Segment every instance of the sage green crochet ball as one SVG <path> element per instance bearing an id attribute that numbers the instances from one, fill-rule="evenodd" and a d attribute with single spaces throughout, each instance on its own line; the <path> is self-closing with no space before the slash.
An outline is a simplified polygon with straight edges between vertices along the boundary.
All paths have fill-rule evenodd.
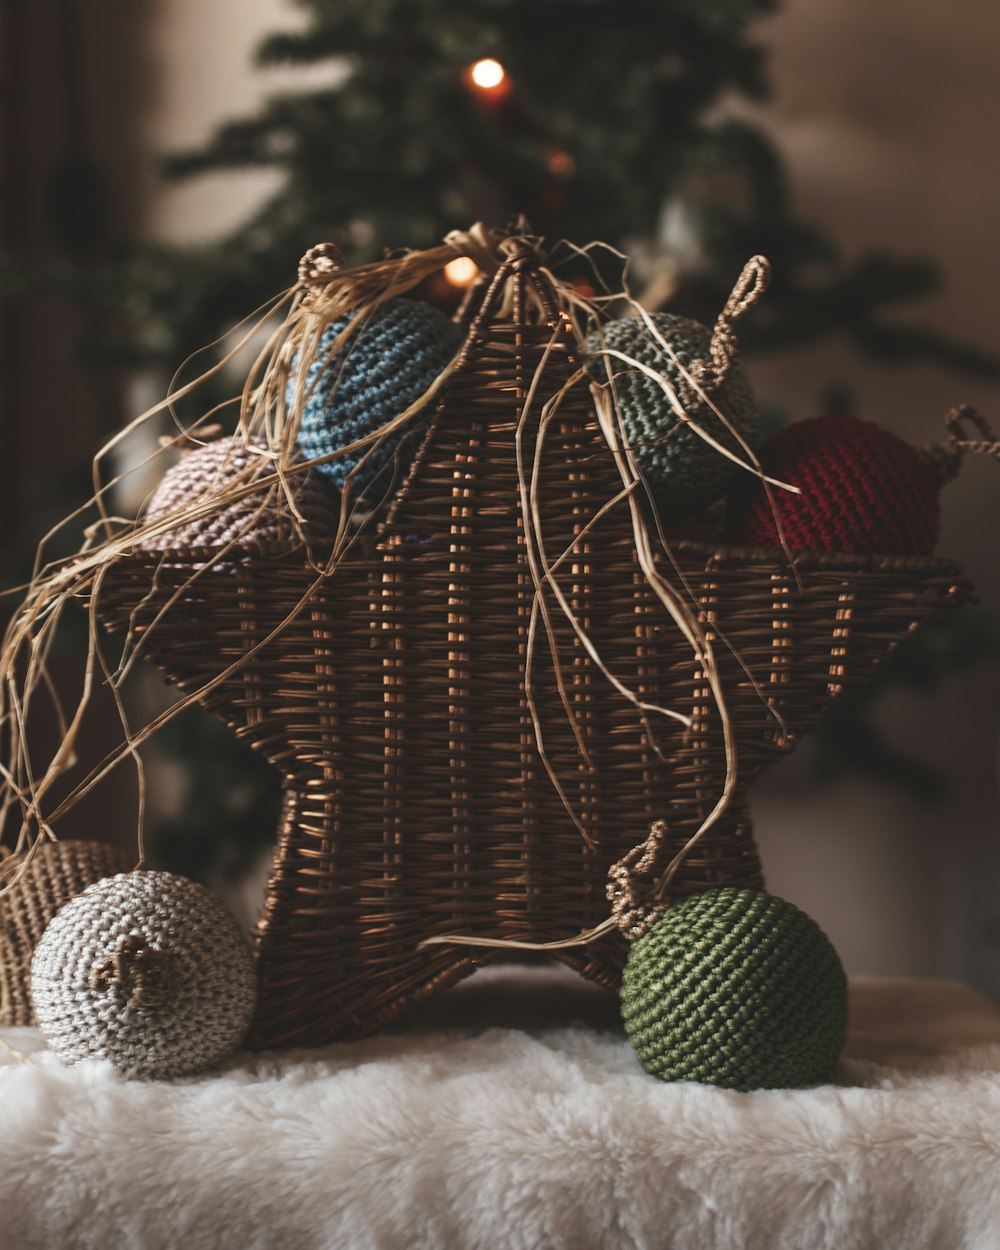
<path id="1" fill-rule="evenodd" d="M 671 907 L 632 946 L 622 980 L 621 1004 L 626 1033 L 644 1069 L 664 1081 L 693 1081 L 741 1091 L 804 1087 L 830 1081 L 847 1033 L 847 980 L 836 951 L 816 922 L 790 903 L 758 890 L 723 888 L 694 895 Z"/>
<path id="2" fill-rule="evenodd" d="M 627 436 L 638 464 L 648 482 L 661 519 L 670 523 L 699 511 L 722 498 L 742 471 L 675 414 L 667 394 L 653 378 L 617 357 L 597 355 L 603 348 L 618 351 L 657 371 L 676 388 L 683 380 L 675 360 L 661 347 L 642 320 L 631 315 L 603 326 L 603 344 L 596 330 L 586 341 L 592 355 L 587 368 L 598 381 L 607 382 L 610 367 Z M 709 393 L 712 402 L 751 447 L 756 439 L 758 416 L 751 384 L 738 359 L 734 361 L 722 386 Z M 653 323 L 688 373 L 698 359 L 711 363 L 711 331 L 700 323 L 676 314 L 653 313 Z M 739 442 L 707 403 L 686 406 L 689 417 L 726 448 L 745 458 Z"/>

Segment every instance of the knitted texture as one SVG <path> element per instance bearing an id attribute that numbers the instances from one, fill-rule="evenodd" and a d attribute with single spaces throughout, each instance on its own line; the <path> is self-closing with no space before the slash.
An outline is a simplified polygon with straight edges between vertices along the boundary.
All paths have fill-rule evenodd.
<path id="1" fill-rule="evenodd" d="M 183 547 L 216 547 L 287 541 L 297 536 L 296 519 L 290 511 L 285 493 L 279 484 L 271 485 L 143 541 L 144 549 L 159 550 Z M 143 521 L 148 522 L 165 519 L 216 495 L 236 476 L 251 466 L 258 466 L 261 476 L 274 476 L 272 460 L 262 457 L 260 449 L 246 446 L 240 439 L 229 437 L 208 444 L 188 453 L 167 471 L 150 499 Z M 322 540 L 335 536 L 339 517 L 339 502 L 336 492 L 312 471 L 288 477 L 288 485 L 303 519 L 303 531 L 310 537 Z"/>
<path id="2" fill-rule="evenodd" d="M 402 413 L 427 391 L 458 351 L 464 336 L 462 329 L 435 308 L 413 300 L 391 299 L 378 306 L 340 351 L 330 356 L 333 344 L 350 323 L 350 318 L 337 319 L 327 327 L 307 372 L 298 444 L 307 459 L 327 455 L 377 430 Z M 371 453 L 353 480 L 359 488 L 372 480 L 400 446 L 400 436 L 394 436 Z M 370 445 L 316 467 L 332 482 L 342 487 L 350 470 L 372 449 Z M 417 440 L 410 437 L 400 450 L 402 473 L 416 452 Z M 290 407 L 296 400 L 295 376 L 286 395 Z"/>
<path id="3" fill-rule="evenodd" d="M 18 876 L 26 857 L 20 854 L 10 855 L 0 863 L 0 886 L 11 886 L 7 893 L 0 894 L 0 1026 L 27 1026 L 35 1023 L 30 992 L 30 965 L 34 949 L 52 918 L 71 898 L 99 879 L 131 868 L 133 857 L 115 847 L 101 842 L 66 840 L 39 844 Z"/>
<path id="4" fill-rule="evenodd" d="M 938 538 L 940 474 L 931 461 L 917 449 L 873 423 L 845 416 L 814 418 L 789 425 L 773 436 L 758 452 L 763 470 L 770 476 L 800 487 L 799 495 L 774 487 L 772 494 L 785 539 L 790 549 L 863 553 L 930 555 Z M 732 542 L 778 548 L 780 540 L 769 500 L 760 483 L 750 478 L 732 502 L 728 526 Z"/>
<path id="5" fill-rule="evenodd" d="M 59 912 L 36 947 L 31 969 L 32 991 L 38 1024 L 51 1049 L 69 1063 L 89 1058 L 107 1059 L 129 1076 L 168 1077 L 192 1073 L 213 1066 L 238 1046 L 250 1022 L 255 1003 L 255 971 L 249 944 L 229 911 L 213 895 L 191 881 L 164 872 L 140 871 L 108 878 L 93 885 Z"/>
<path id="6" fill-rule="evenodd" d="M 610 365 L 627 437 L 638 465 L 647 479 L 661 520 L 673 521 L 706 507 L 723 496 L 740 469 L 704 440 L 675 413 L 666 394 L 653 378 L 615 357 L 594 356 L 588 367 L 594 378 L 605 382 Z M 659 345 L 638 317 L 626 317 L 607 324 L 603 330 L 603 347 L 622 352 L 658 372 L 676 388 L 684 381 L 674 360 Z M 750 446 L 756 437 L 758 417 L 751 385 L 739 362 L 735 360 L 723 385 L 709 395 L 712 402 Z M 711 360 L 711 331 L 691 319 L 659 312 L 651 318 L 666 341 L 689 373 L 697 360 Z M 706 403 L 687 407 L 689 417 L 726 448 L 746 458 L 737 440 Z M 587 339 L 588 350 L 595 353 L 603 348 L 597 331 Z"/>
<path id="7" fill-rule="evenodd" d="M 829 1081 L 846 1037 L 847 1001 L 846 977 L 836 952 L 816 923 L 793 905 L 758 890 L 723 888 L 691 896 L 667 910 L 631 948 L 621 987 L 622 1012 L 628 1037 L 645 1070 L 665 1081 L 695 1081 L 737 1090 L 801 1087 Z"/>

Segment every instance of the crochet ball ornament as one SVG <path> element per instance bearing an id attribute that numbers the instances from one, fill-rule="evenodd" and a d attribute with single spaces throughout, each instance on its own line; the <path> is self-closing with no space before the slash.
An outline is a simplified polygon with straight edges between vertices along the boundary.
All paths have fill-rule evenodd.
<path id="1" fill-rule="evenodd" d="M 51 1049 L 70 1064 L 88 1058 L 108 1059 L 125 1075 L 158 1078 L 179 1076 L 211 1068 L 239 1045 L 248 1027 L 255 1005 L 255 972 L 250 946 L 229 910 L 209 892 L 189 880 L 164 872 L 137 871 L 104 879 L 90 887 L 60 910 L 37 946 L 32 963 L 32 994 L 39 1026 Z"/>
<path id="2" fill-rule="evenodd" d="M 939 527 L 939 491 L 945 474 L 935 459 L 873 423 L 848 416 L 824 417 L 794 423 L 780 430 L 757 453 L 765 474 L 801 488 L 798 495 L 774 486 L 771 493 L 785 541 L 790 549 L 860 553 L 930 555 L 936 545 Z M 729 535 L 734 543 L 773 548 L 782 545 L 770 500 L 759 482 L 749 477 L 746 485 L 733 500 L 730 512 Z"/>
<path id="3" fill-rule="evenodd" d="M 610 367 L 627 438 L 637 462 L 649 485 L 661 520 L 671 522 L 698 511 L 722 497 L 741 470 L 677 416 L 666 393 L 652 377 L 617 357 L 596 355 L 601 349 L 619 351 L 658 372 L 676 389 L 690 418 L 722 445 L 746 459 L 738 441 L 708 405 L 697 398 L 676 363 L 695 376 L 697 364 L 711 360 L 712 331 L 696 321 L 673 314 L 657 313 L 651 317 L 658 331 L 671 346 L 677 361 L 660 346 L 639 317 L 625 317 L 603 327 L 603 341 L 597 330 L 588 337 L 587 346 L 592 355 L 588 370 L 598 381 L 606 381 Z M 756 437 L 758 416 L 751 385 L 738 360 L 733 360 L 720 387 L 703 386 L 710 399 L 750 446 Z"/>
<path id="4" fill-rule="evenodd" d="M 376 307 L 340 350 L 331 355 L 334 343 L 350 324 L 351 318 L 339 318 L 327 327 L 306 373 L 298 446 L 307 459 L 324 456 L 377 431 L 407 409 L 425 393 L 455 355 L 464 338 L 463 330 L 434 307 L 409 299 L 390 299 Z M 361 487 L 373 479 L 401 444 L 398 434 L 373 450 L 372 444 L 316 467 L 330 481 L 342 487 L 350 471 L 364 459 L 352 482 Z M 297 379 L 294 369 L 287 396 L 289 406 L 295 404 Z M 412 438 L 406 442 L 410 461 L 417 447 Z"/>
<path id="5" fill-rule="evenodd" d="M 631 947 L 621 986 L 622 1014 L 629 1039 L 645 1071 L 665 1081 L 693 1081 L 738 1090 L 803 1087 L 829 1081 L 846 1037 L 847 1003 L 846 976 L 835 950 L 816 923 L 793 905 L 758 890 L 723 888 L 694 895 L 671 907 Z"/>
<path id="6" fill-rule="evenodd" d="M 35 846 L 30 854 L 13 854 L 0 861 L 0 887 L 9 887 L 0 897 L 0 1026 L 27 1026 L 35 1023 L 30 994 L 30 970 L 32 955 L 48 924 L 64 905 L 90 885 L 112 874 L 129 870 L 135 859 L 112 845 L 96 841 L 62 840 L 57 842 L 46 841 Z"/>
<path id="7" fill-rule="evenodd" d="M 144 549 L 161 550 L 182 547 L 216 547 L 290 541 L 299 535 L 298 522 L 289 509 L 283 486 L 273 483 L 230 503 L 225 503 L 194 520 L 184 522 L 142 541 Z M 145 524 L 168 518 L 219 495 L 237 476 L 256 468 L 262 476 L 274 476 L 272 461 L 237 438 L 227 437 L 189 451 L 167 471 L 150 499 L 143 519 Z M 302 518 L 302 530 L 310 537 L 322 540 L 335 536 L 339 515 L 339 500 L 335 491 L 313 472 L 290 475 L 286 481 Z"/>

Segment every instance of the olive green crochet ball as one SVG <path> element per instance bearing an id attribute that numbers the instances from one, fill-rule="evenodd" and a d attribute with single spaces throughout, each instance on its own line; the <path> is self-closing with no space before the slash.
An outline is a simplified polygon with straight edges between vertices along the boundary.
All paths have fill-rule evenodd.
<path id="1" fill-rule="evenodd" d="M 621 1005 L 627 1035 L 645 1071 L 665 1081 L 693 1081 L 741 1091 L 804 1087 L 830 1081 L 846 1037 L 848 985 L 836 950 L 814 920 L 788 902 L 757 890 L 724 888 L 691 896 L 667 910 L 632 946 L 622 980 Z"/>
<path id="2" fill-rule="evenodd" d="M 595 354 L 607 349 L 618 351 L 655 370 L 674 386 L 683 388 L 684 379 L 674 359 L 661 347 L 642 320 L 632 315 L 603 326 L 603 344 L 597 330 L 588 337 L 587 346 L 592 354 L 587 369 L 597 381 L 606 382 L 610 365 L 625 430 L 637 463 L 646 478 L 662 521 L 675 521 L 707 507 L 723 497 L 742 470 L 699 436 L 692 426 L 677 416 L 666 393 L 653 378 L 617 357 Z M 759 419 L 749 379 L 736 359 L 721 386 L 707 394 L 749 446 L 754 444 Z M 651 315 L 655 326 L 689 374 L 697 360 L 711 363 L 711 331 L 700 323 L 678 315 L 661 313 Z M 689 417 L 724 447 L 746 459 L 738 441 L 707 403 L 685 406 Z"/>

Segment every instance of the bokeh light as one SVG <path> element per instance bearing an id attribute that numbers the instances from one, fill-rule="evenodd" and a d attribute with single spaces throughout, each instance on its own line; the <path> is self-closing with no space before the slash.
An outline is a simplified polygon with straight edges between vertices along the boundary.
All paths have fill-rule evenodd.
<path id="1" fill-rule="evenodd" d="M 479 274 L 479 267 L 470 257 L 457 257 L 445 265 L 443 273 L 446 279 L 453 287 L 468 287 Z"/>
<path id="2" fill-rule="evenodd" d="M 491 58 L 480 60 L 473 64 L 470 70 L 470 76 L 474 85 L 483 90 L 495 90 L 503 84 L 506 78 L 506 72 L 499 62 Z"/>

